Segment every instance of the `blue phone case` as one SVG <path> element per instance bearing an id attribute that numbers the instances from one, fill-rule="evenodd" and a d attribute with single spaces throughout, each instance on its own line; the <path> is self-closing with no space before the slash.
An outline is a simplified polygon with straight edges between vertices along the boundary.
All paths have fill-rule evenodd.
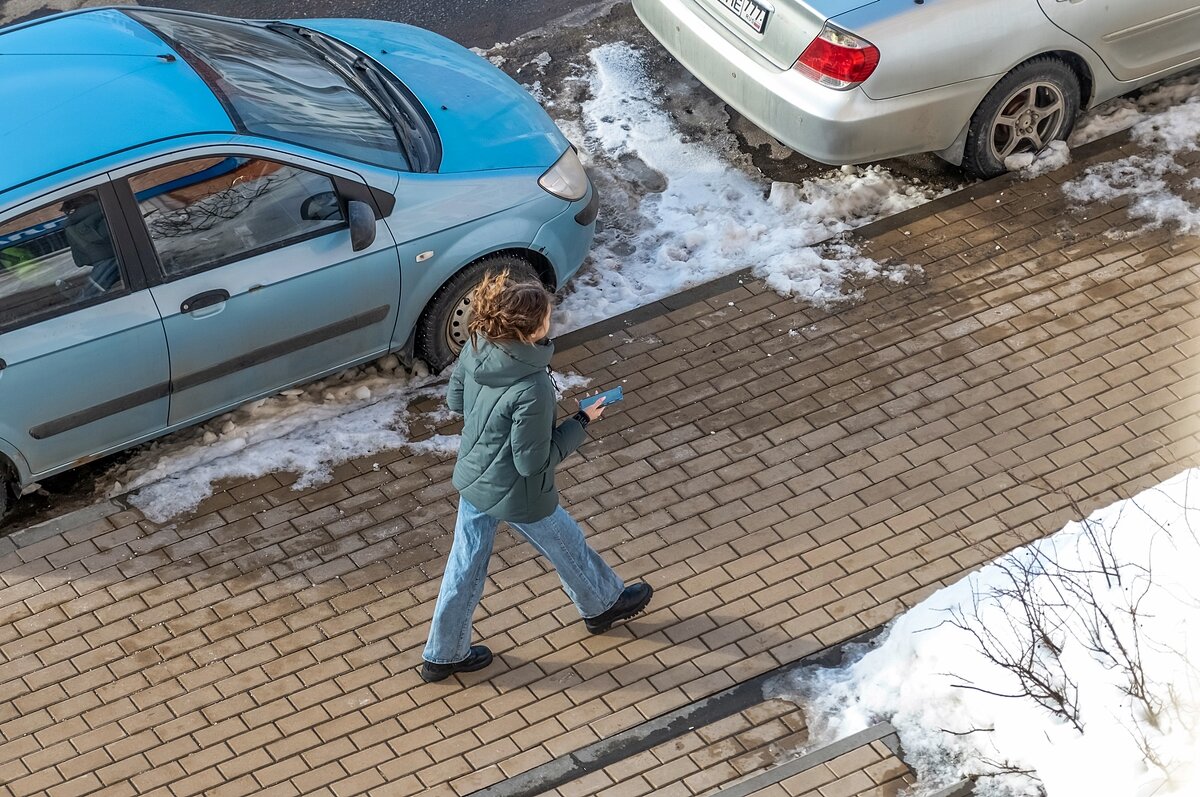
<path id="1" fill-rule="evenodd" d="M 603 398 L 606 406 L 623 400 L 623 388 L 619 384 L 618 386 L 602 393 L 581 400 L 579 405 L 581 410 L 585 410 Z"/>

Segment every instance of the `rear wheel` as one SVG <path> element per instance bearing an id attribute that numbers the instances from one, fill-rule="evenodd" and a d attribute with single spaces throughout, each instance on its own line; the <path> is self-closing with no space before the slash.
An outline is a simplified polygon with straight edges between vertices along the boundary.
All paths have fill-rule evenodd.
<path id="1" fill-rule="evenodd" d="M 1078 76 L 1065 62 L 1051 56 L 1042 56 L 1023 63 L 1003 78 L 987 95 L 973 116 L 970 124 L 963 161 L 964 169 L 977 177 L 992 177 L 1005 172 L 1005 158 L 1015 154 L 1040 152 L 1055 140 L 1065 140 L 1073 128 L 1080 106 L 1080 86 Z"/>
<path id="2" fill-rule="evenodd" d="M 468 339 L 468 326 L 471 316 L 471 304 L 475 288 L 486 274 L 508 270 L 514 279 L 520 281 L 541 282 L 532 264 L 524 258 L 511 254 L 499 254 L 485 257 L 473 263 L 448 280 L 433 297 L 418 323 L 416 345 L 416 354 L 429 365 L 432 373 L 438 373 L 455 360 Z"/>

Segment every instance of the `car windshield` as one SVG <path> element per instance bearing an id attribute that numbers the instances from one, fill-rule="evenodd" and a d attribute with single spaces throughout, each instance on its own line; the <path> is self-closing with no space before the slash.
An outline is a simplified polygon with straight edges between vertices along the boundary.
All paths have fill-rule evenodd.
<path id="1" fill-rule="evenodd" d="M 295 39 L 258 25 L 225 19 L 138 10 L 128 12 L 167 40 L 196 70 L 225 105 L 236 125 L 248 133 L 287 141 L 361 161 L 402 170 L 413 169 L 412 139 L 417 131 L 400 131 L 390 110 L 370 95 L 368 88 L 355 82 L 351 73 L 341 71 L 319 52 Z"/>

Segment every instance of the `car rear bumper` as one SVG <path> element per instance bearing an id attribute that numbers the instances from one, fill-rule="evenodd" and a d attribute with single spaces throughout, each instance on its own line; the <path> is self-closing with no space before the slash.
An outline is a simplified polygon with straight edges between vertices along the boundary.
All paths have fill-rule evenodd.
<path id="1" fill-rule="evenodd" d="M 813 159 L 830 164 L 858 163 L 909 154 L 946 149 L 953 143 L 992 84 L 989 77 L 875 101 L 860 88 L 839 92 L 822 86 L 792 70 L 781 70 L 761 57 L 724 37 L 687 0 L 633 0 L 634 9 L 645 26 L 679 62 L 728 104 L 783 143 Z"/>

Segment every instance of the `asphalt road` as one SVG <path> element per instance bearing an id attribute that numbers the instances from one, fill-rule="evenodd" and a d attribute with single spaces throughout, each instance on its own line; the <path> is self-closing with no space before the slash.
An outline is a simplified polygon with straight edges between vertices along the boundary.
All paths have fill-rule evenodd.
<path id="1" fill-rule="evenodd" d="M 430 29 L 468 46 L 489 47 L 495 43 L 508 41 L 572 12 L 597 4 L 597 0 L 266 0 L 237 4 L 224 0 L 140 0 L 139 5 L 191 10 L 216 14 L 250 16 L 263 18 L 340 17 L 368 17 L 409 23 Z M 0 21 L 18 21 L 88 4 L 80 0 L 0 0 Z"/>

